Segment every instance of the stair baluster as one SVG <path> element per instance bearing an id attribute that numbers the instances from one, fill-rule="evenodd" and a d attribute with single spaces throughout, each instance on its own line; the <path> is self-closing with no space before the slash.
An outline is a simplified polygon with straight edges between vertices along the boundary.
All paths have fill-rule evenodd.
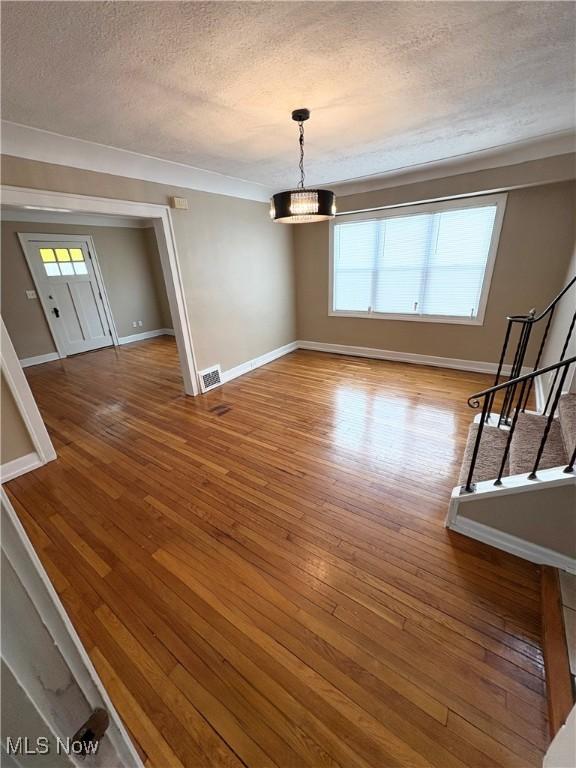
<path id="1" fill-rule="evenodd" d="M 474 489 L 474 485 L 472 481 L 477 458 L 478 456 L 482 434 L 488 411 L 489 397 L 484 396 L 484 403 L 481 418 L 480 418 L 478 431 L 466 483 L 462 490 L 471 493 Z M 479 407 L 479 401 L 477 401 L 474 407 Z"/>
<path id="2" fill-rule="evenodd" d="M 563 361 L 573 332 L 576 322 L 576 311 L 572 318 L 567 335 L 564 342 L 560 357 L 560 362 Z M 554 375 L 553 381 L 550 387 L 543 413 L 546 414 L 556 384 L 559 373 L 559 369 L 557 369 Z"/>
<path id="3" fill-rule="evenodd" d="M 566 473 L 570 473 L 574 472 L 574 468 L 576 463 L 576 445 L 571 456 L 569 463 L 565 469 L 563 471 Z"/>
<path id="4" fill-rule="evenodd" d="M 569 367 L 569 365 L 563 367 L 559 385 L 556 390 L 551 410 L 546 423 L 544 431 L 537 454 L 533 469 L 529 476 L 529 479 L 536 479 L 539 466 L 554 417 L 559 400 L 562 393 L 562 389 L 566 379 Z"/>
<path id="5" fill-rule="evenodd" d="M 533 370 L 537 370 L 540 362 L 547 339 L 550 327 L 555 313 L 556 305 L 554 305 L 548 316 L 548 320 L 542 337 L 536 360 L 534 365 Z M 531 392 L 532 392 L 533 380 L 530 380 L 527 389 L 524 402 L 521 410 L 525 411 Z"/>
<path id="6" fill-rule="evenodd" d="M 532 319 L 534 310 L 532 310 L 528 317 L 531 320 L 524 319 L 521 329 L 515 355 L 510 374 L 510 380 L 514 380 L 521 375 L 523 365 L 526 351 L 532 328 L 531 317 Z M 513 401 L 515 393 L 515 386 L 511 389 L 507 389 L 504 394 L 504 399 L 499 419 L 498 426 L 502 426 L 502 424 L 508 424 Z M 518 319 L 512 318 L 513 322 Z"/>
<path id="7" fill-rule="evenodd" d="M 516 426 L 521 409 L 521 407 L 528 382 L 533 380 L 524 380 L 521 385 L 520 394 L 515 408 L 512 422 L 510 428 L 508 437 L 504 451 L 497 478 L 494 484 L 497 485 L 501 485 L 504 472 Z"/>
<path id="8" fill-rule="evenodd" d="M 507 327 L 499 361 L 494 383 L 495 386 L 500 383 L 500 378 L 505 359 L 511 333 L 513 322 L 511 318 L 508 318 Z M 495 393 L 492 393 L 489 398 L 488 413 L 488 419 L 492 411 Z"/>

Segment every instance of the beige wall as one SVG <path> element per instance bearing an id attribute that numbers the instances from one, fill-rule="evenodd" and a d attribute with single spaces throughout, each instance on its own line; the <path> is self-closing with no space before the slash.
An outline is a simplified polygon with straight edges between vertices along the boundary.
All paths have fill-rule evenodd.
<path id="1" fill-rule="evenodd" d="M 171 315 L 164 316 L 163 307 L 167 305 L 166 290 L 161 269 L 160 258 L 153 230 L 118 228 L 96 228 L 91 232 L 93 236 L 118 335 L 122 337 L 142 332 L 172 327 Z M 143 325 L 134 328 L 132 322 L 142 320 Z"/>
<path id="2" fill-rule="evenodd" d="M 173 329 L 173 323 L 166 288 L 156 236 L 152 227 L 141 230 L 144 240 L 145 248 L 149 256 L 149 264 L 154 284 L 162 328 Z"/>
<path id="3" fill-rule="evenodd" d="M 174 228 L 198 365 L 201 369 L 217 362 L 226 370 L 295 340 L 295 303 L 291 228 L 271 223 L 266 204 L 50 164 L 2 156 L 2 180 L 4 184 L 120 199 L 165 204 L 172 195 L 188 198 L 190 206 L 188 211 L 173 211 Z"/>
<path id="4" fill-rule="evenodd" d="M 418 202 L 457 195 L 465 195 L 480 192 L 486 193 L 532 186 L 541 186 L 562 181 L 570 181 L 576 179 L 576 153 L 572 153 L 500 167 L 491 168 L 422 181 L 405 181 L 399 184 L 390 179 L 385 187 L 357 194 L 341 193 L 338 200 L 338 210 L 343 212 L 401 203 Z M 403 174 L 404 179 L 411 174 Z"/>
<path id="5" fill-rule="evenodd" d="M 34 284 L 12 224 L 1 223 L 1 304 L 2 316 L 19 359 L 55 352 L 55 348 L 48 324 L 41 306 L 39 300 L 28 300 L 24 291 L 34 289 Z"/>
<path id="6" fill-rule="evenodd" d="M 545 348 L 542 357 L 541 368 L 559 361 L 567 335 L 576 307 L 576 284 L 565 295 L 557 305 Z M 567 269 L 563 284 L 567 285 L 576 275 L 576 244 L 572 252 L 572 257 Z M 564 358 L 576 356 L 576 329 L 574 327 Z M 576 366 L 572 366 L 565 388 L 576 393 Z M 547 386 L 551 383 L 549 378 L 546 383 L 545 392 L 549 391 Z M 548 377 L 553 377 L 553 371 Z"/>
<path id="7" fill-rule="evenodd" d="M 2 423 L 0 447 L 0 463 L 4 464 L 34 451 L 35 449 L 26 427 L 21 417 L 8 385 L 3 375 L 0 375 L 1 381 L 0 399 L 1 417 Z"/>
<path id="8" fill-rule="evenodd" d="M 141 332 L 172 327 L 161 270 L 160 259 L 153 230 L 132 228 L 106 227 L 3 221 L 1 225 L 2 260 L 1 270 L 2 282 L 2 314 L 19 359 L 55 352 L 55 346 L 39 301 L 27 299 L 25 291 L 35 287 L 16 233 L 84 234 L 93 236 L 119 337 Z M 132 325 L 133 320 L 142 320 L 143 325 L 134 329 Z"/>
<path id="9" fill-rule="evenodd" d="M 544 308 L 562 286 L 574 239 L 574 218 L 576 186 L 573 180 L 513 190 L 509 193 L 484 322 L 482 326 L 328 316 L 329 248 L 329 224 L 325 223 L 297 226 L 295 234 L 295 254 L 298 337 L 305 340 L 381 349 L 468 360 L 494 362 L 498 360 L 504 332 L 506 314 L 527 313 L 533 307 Z M 503 183 L 503 169 L 498 169 L 497 179 L 489 171 L 464 177 L 460 176 L 344 197 L 338 200 L 339 211 L 350 211 L 496 188 L 495 181 Z M 533 347 L 528 357 L 534 359 Z M 516 180 L 511 174 L 509 184 Z"/>

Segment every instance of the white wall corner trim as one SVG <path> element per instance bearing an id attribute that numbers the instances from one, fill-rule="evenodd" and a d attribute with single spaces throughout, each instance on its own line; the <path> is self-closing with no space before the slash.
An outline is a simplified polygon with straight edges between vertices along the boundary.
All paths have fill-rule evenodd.
<path id="1" fill-rule="evenodd" d="M 0 465 L 0 482 L 5 483 L 24 474 L 40 467 L 44 463 L 36 451 Z"/>
<path id="2" fill-rule="evenodd" d="M 36 451 L 42 463 L 46 463 L 56 458 L 56 453 L 51 440 L 29 385 L 27 381 L 2 318 L 1 325 L 1 332 L 0 355 L 2 372 Z"/>
<path id="3" fill-rule="evenodd" d="M 166 335 L 174 336 L 176 332 L 172 329 L 163 328 L 139 333 L 132 334 L 118 339 L 120 345 L 122 345 L 140 341 Z"/>
<path id="4" fill-rule="evenodd" d="M 42 364 L 60 359 L 59 353 L 55 352 L 45 354 L 31 357 L 20 359 L 20 363 L 23 368 Z"/>
<path id="5" fill-rule="evenodd" d="M 303 349 L 336 354 L 354 356 L 437 367 L 483 373 L 496 373 L 498 366 L 497 362 L 488 362 L 442 357 L 390 350 L 336 344 L 303 340 L 297 342 L 299 348 Z M 507 376 L 510 372 L 510 365 L 503 367 L 503 373 Z M 530 369 L 526 368 L 522 373 L 527 373 Z"/>
<path id="6" fill-rule="evenodd" d="M 222 383 L 228 382 L 253 370 L 277 359 L 296 350 L 299 346 L 299 342 L 295 341 L 273 350 L 258 357 L 222 372 Z"/>
<path id="7" fill-rule="evenodd" d="M 183 164 L 55 133 L 2 120 L 2 154 L 49 163 L 184 188 L 264 202 L 268 202 L 272 191 L 260 184 Z"/>

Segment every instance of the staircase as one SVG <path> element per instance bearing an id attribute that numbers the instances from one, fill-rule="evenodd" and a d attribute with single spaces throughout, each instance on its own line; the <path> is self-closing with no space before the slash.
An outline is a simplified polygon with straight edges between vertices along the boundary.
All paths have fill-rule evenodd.
<path id="1" fill-rule="evenodd" d="M 576 573 L 576 333 L 576 275 L 543 312 L 509 317 L 494 385 L 469 397 L 469 406 L 480 411 L 470 426 L 457 486 L 452 493 L 446 524 L 449 528 L 534 562 Z M 561 300 L 569 312 L 558 315 L 567 326 L 556 363 L 540 367 L 555 312 Z M 541 331 L 534 367 L 526 369 L 524 364 L 531 337 L 533 341 L 540 323 Z M 537 412 L 528 409 L 533 391 L 537 392 Z M 509 368 L 510 378 L 503 378 Z M 557 321 L 554 333 L 559 329 Z"/>
<path id="2" fill-rule="evenodd" d="M 553 738 L 567 721 L 576 699 L 576 516 L 576 336 L 576 310 L 571 316 L 558 361 L 539 368 L 556 307 L 566 295 L 570 315 L 576 306 L 575 276 L 543 313 L 509 317 L 497 374 L 493 386 L 470 397 L 469 406 L 482 410 L 470 426 L 457 487 L 453 490 L 446 522 L 448 528 L 541 565 L 542 641 L 545 663 L 550 734 Z M 541 320 L 545 322 L 534 367 L 526 373 L 524 363 L 531 334 Z M 508 380 L 502 380 L 511 339 L 518 332 Z M 527 410 L 533 388 L 537 394 L 537 412 Z"/>
<path id="3" fill-rule="evenodd" d="M 519 412 L 512 435 L 510 429 L 485 424 L 478 452 L 476 457 L 474 477 L 476 482 L 494 479 L 495 483 L 504 476 L 532 474 L 538 454 L 549 420 L 548 416 L 525 412 Z M 576 394 L 565 393 L 560 395 L 557 409 L 558 417 L 552 419 L 537 469 L 564 468 L 568 467 L 576 446 Z M 479 422 L 474 422 L 470 427 L 459 477 L 459 484 L 465 488 L 469 474 L 480 427 Z"/>

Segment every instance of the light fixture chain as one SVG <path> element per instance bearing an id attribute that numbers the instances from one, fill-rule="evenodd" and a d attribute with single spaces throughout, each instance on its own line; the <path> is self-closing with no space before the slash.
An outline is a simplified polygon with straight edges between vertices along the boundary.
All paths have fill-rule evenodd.
<path id="1" fill-rule="evenodd" d="M 299 120 L 299 136 L 300 158 L 299 166 L 300 170 L 300 177 L 299 188 L 304 189 L 305 183 L 304 160 L 304 129 L 303 122 Z"/>

